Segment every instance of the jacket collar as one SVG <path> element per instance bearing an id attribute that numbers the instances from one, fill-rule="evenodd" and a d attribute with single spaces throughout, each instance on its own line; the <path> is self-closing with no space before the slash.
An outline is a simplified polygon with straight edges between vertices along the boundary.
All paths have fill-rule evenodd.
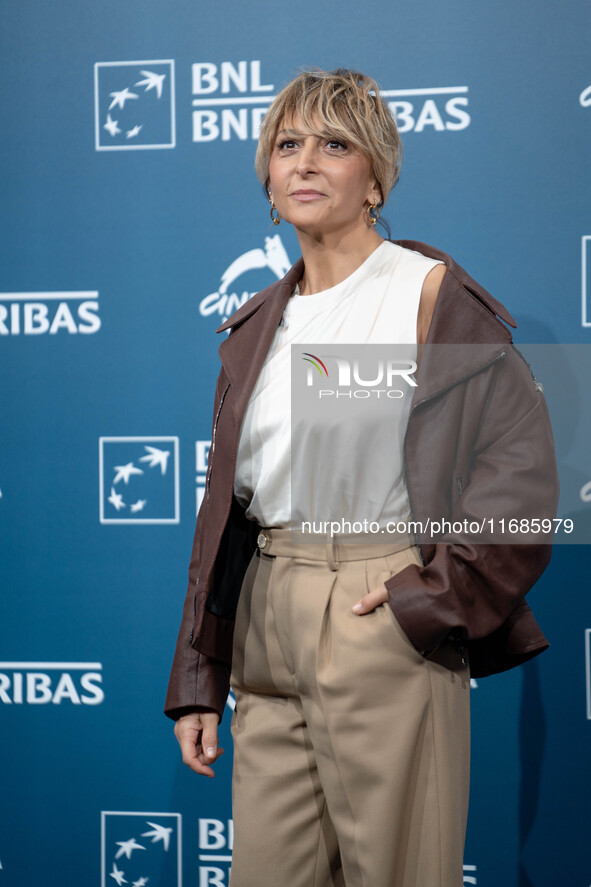
<path id="1" fill-rule="evenodd" d="M 255 385 L 287 303 L 303 271 L 303 261 L 301 258 L 288 272 L 285 277 L 256 294 L 236 311 L 233 315 L 218 328 L 217 333 L 232 328 L 232 332 L 219 347 L 219 355 L 229 380 L 237 390 L 234 402 L 237 416 L 241 417 L 246 408 L 251 393 Z M 265 310 L 259 310 L 265 302 Z"/>
<path id="2" fill-rule="evenodd" d="M 223 323 L 216 329 L 218 333 L 237 326 L 256 311 L 269 297 L 273 297 L 280 292 L 279 301 L 286 292 L 285 303 L 293 292 L 295 286 L 302 276 L 304 264 L 301 257 L 290 269 L 282 279 L 255 294 L 239 308 Z M 281 315 L 285 307 L 283 303 Z"/>
<path id="3" fill-rule="evenodd" d="M 469 345 L 444 355 L 446 360 L 441 361 L 442 351 L 426 348 L 423 353 L 420 372 L 421 383 L 414 402 L 429 397 L 486 364 L 512 342 L 511 335 L 502 321 L 514 327 L 516 323 L 505 307 L 475 281 L 447 254 L 421 242 L 402 240 L 393 243 L 446 263 L 447 271 L 443 279 L 428 335 L 427 344 Z M 253 296 L 218 328 L 217 333 L 232 328 L 231 335 L 220 345 L 219 354 L 229 380 L 241 391 L 236 400 L 237 416 L 242 415 L 255 384 L 288 301 L 302 275 L 304 265 L 301 257 L 283 278 Z M 265 303 L 265 310 L 259 310 Z"/>

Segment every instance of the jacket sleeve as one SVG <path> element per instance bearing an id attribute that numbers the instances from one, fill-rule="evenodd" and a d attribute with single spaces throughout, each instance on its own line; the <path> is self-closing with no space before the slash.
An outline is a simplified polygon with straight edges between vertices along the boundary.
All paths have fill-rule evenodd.
<path id="1" fill-rule="evenodd" d="M 386 581 L 391 607 L 402 628 L 419 651 L 427 655 L 451 634 L 468 642 L 486 638 L 500 632 L 509 636 L 516 614 L 526 619 L 523 624 L 536 625 L 523 599 L 549 563 L 551 534 L 525 535 L 502 534 L 500 518 L 504 518 L 506 531 L 510 518 L 552 518 L 556 513 L 558 498 L 558 481 L 552 432 L 544 397 L 522 356 L 511 347 L 507 366 L 493 373 L 485 390 L 482 378 L 473 380 L 472 389 L 480 402 L 477 406 L 468 389 L 464 391 L 464 406 L 479 411 L 473 445 L 462 469 L 466 483 L 461 491 L 454 488 L 455 472 L 450 472 L 448 480 L 451 492 L 449 518 L 474 521 L 489 527 L 491 518 L 494 522 L 494 532 L 480 537 L 491 541 L 480 543 L 478 534 L 459 539 L 448 533 L 437 539 L 437 545 L 424 543 L 430 555 L 425 566 L 410 566 Z M 527 650 L 527 639 L 520 638 L 521 650 Z M 431 513 L 431 519 L 439 519 L 444 515 Z M 432 453 L 434 459 L 441 458 L 441 453 Z"/>
<path id="2" fill-rule="evenodd" d="M 186 594 L 181 625 L 178 637 L 170 677 L 164 711 L 166 715 L 175 720 L 187 713 L 203 708 L 216 711 L 221 721 L 230 685 L 230 668 L 226 663 L 208 656 L 194 649 L 192 645 L 197 603 L 197 578 L 199 574 L 201 557 L 201 537 L 207 530 L 207 502 L 204 498 L 198 515 L 189 569 L 188 589 Z M 227 380 L 222 368 L 217 381 L 214 405 L 214 422 Z"/>

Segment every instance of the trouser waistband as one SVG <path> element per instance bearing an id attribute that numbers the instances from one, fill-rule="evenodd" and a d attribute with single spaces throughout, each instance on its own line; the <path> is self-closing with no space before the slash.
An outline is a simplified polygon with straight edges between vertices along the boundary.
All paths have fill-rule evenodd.
<path id="1" fill-rule="evenodd" d="M 266 555 L 284 557 L 298 557 L 310 560 L 327 561 L 332 570 L 337 563 L 382 557 L 399 552 L 412 546 L 415 542 L 409 537 L 399 534 L 387 541 L 378 540 L 371 534 L 361 534 L 316 536 L 314 541 L 302 541 L 302 534 L 295 534 L 290 528 L 271 528 L 259 527 L 257 538 L 257 548 Z"/>

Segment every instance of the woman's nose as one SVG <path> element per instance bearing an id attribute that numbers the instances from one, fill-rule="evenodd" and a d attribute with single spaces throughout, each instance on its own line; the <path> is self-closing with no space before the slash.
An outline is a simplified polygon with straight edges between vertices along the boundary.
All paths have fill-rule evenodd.
<path id="1" fill-rule="evenodd" d="M 300 175 L 305 175 L 317 171 L 317 155 L 316 146 L 311 139 L 307 139 L 298 155 L 298 164 L 297 168 Z"/>

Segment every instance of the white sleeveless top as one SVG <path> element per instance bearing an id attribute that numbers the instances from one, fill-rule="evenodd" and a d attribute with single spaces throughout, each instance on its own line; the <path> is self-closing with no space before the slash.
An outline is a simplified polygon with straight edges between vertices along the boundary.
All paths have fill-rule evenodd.
<path id="1" fill-rule="evenodd" d="M 425 276 L 439 262 L 385 240 L 346 280 L 322 292 L 301 296 L 297 291 L 290 297 L 249 402 L 240 433 L 233 491 L 249 517 L 263 526 L 301 528 L 301 521 L 337 520 L 376 521 L 383 527 L 387 521 L 407 520 L 410 513 L 403 468 L 403 445 L 413 391 L 398 400 L 380 401 L 379 408 L 357 400 L 349 409 L 358 409 L 359 420 L 346 423 L 346 439 L 339 440 L 335 422 L 324 419 L 335 406 L 315 412 L 316 418 L 295 416 L 297 449 L 292 460 L 291 369 L 291 345 L 306 345 L 302 352 L 322 357 L 322 345 L 405 344 L 404 357 L 416 359 L 416 327 L 420 295 Z"/>

